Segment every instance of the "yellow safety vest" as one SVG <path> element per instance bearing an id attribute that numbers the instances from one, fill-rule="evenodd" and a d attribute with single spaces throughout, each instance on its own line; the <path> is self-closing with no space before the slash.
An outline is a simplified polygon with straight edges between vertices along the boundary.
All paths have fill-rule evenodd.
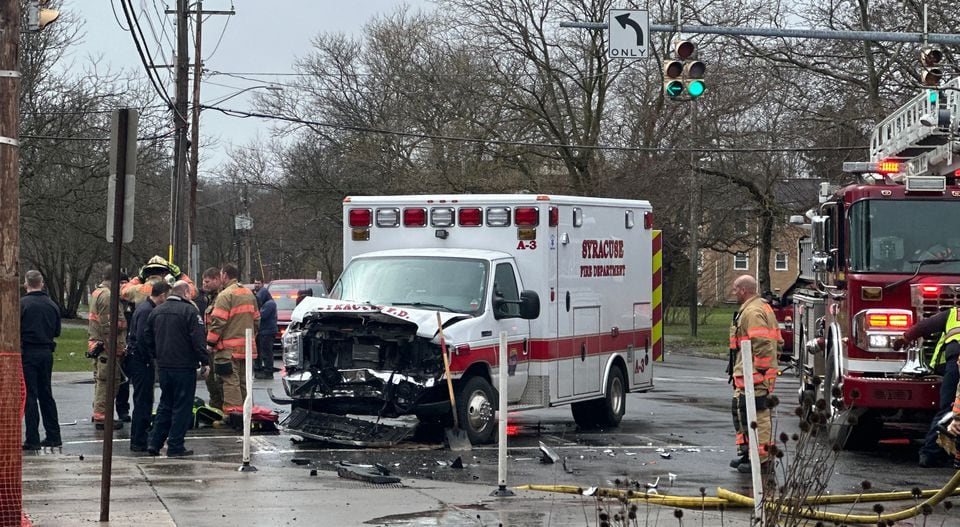
<path id="1" fill-rule="evenodd" d="M 944 330 L 936 346 L 932 357 L 930 361 L 930 365 L 933 369 L 946 362 L 943 352 L 945 345 L 951 342 L 960 342 L 960 312 L 956 307 L 952 307 L 946 321 Z"/>

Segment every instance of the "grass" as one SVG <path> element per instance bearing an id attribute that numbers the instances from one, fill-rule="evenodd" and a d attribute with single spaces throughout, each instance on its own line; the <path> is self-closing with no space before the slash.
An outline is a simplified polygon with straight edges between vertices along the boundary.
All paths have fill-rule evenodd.
<path id="1" fill-rule="evenodd" d="M 693 349 L 699 352 L 720 356 L 726 356 L 729 343 L 729 329 L 736 306 L 724 306 L 708 308 L 701 307 L 697 338 L 690 335 L 688 309 L 685 305 L 673 308 L 677 317 L 673 318 L 671 313 L 672 322 L 665 324 L 664 332 L 667 349 Z M 710 310 L 704 320 L 704 310 Z"/>
<path id="2" fill-rule="evenodd" d="M 53 371 L 58 372 L 92 371 L 92 361 L 84 356 L 87 349 L 88 332 L 86 328 L 66 327 L 62 327 L 61 335 L 57 340 L 57 346 L 54 355 L 54 360 Z"/>

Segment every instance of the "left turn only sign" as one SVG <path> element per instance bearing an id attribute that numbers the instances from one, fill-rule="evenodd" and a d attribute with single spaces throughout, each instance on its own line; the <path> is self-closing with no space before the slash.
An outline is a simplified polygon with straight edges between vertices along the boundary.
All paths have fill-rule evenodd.
<path id="1" fill-rule="evenodd" d="M 608 21 L 609 40 L 608 57 L 613 58 L 632 59 L 647 58 L 649 46 L 649 21 L 648 12 L 644 10 L 626 10 L 610 9 Z"/>

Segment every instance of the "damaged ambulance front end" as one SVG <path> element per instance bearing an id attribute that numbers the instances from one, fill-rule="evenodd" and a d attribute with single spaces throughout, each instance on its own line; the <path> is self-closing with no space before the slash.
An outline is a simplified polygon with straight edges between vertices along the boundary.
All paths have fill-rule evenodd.
<path id="1" fill-rule="evenodd" d="M 439 416 L 450 412 L 438 332 L 437 313 L 446 331 L 450 325 L 454 334 L 465 334 L 463 330 L 484 308 L 489 262 L 476 259 L 389 255 L 376 257 L 357 257 L 347 268 L 327 298 L 306 298 L 293 312 L 291 325 L 283 338 L 284 388 L 293 410 L 284 427 L 297 434 L 338 443 L 369 446 L 378 442 L 353 429 L 358 427 L 365 430 L 371 426 L 341 417 L 347 414 L 374 416 L 380 418 L 406 415 Z M 376 430 L 382 434 L 384 426 L 377 423 Z"/>

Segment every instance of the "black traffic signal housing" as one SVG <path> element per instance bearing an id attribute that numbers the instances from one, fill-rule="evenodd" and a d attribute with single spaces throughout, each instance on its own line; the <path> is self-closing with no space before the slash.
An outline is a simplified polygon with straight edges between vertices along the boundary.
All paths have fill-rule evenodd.
<path id="1" fill-rule="evenodd" d="M 943 58 L 943 54 L 942 50 L 936 47 L 927 46 L 921 49 L 920 54 L 920 80 L 921 84 L 927 87 L 935 88 L 939 86 L 943 76 L 943 70 L 939 65 Z"/>
<path id="2" fill-rule="evenodd" d="M 705 90 L 704 76 L 706 68 L 703 62 L 695 59 L 696 48 L 692 41 L 684 40 L 679 40 L 674 43 L 674 59 L 667 58 L 663 62 L 664 84 L 664 91 L 673 100 L 685 94 L 690 99 L 694 99 L 702 95 Z"/>

